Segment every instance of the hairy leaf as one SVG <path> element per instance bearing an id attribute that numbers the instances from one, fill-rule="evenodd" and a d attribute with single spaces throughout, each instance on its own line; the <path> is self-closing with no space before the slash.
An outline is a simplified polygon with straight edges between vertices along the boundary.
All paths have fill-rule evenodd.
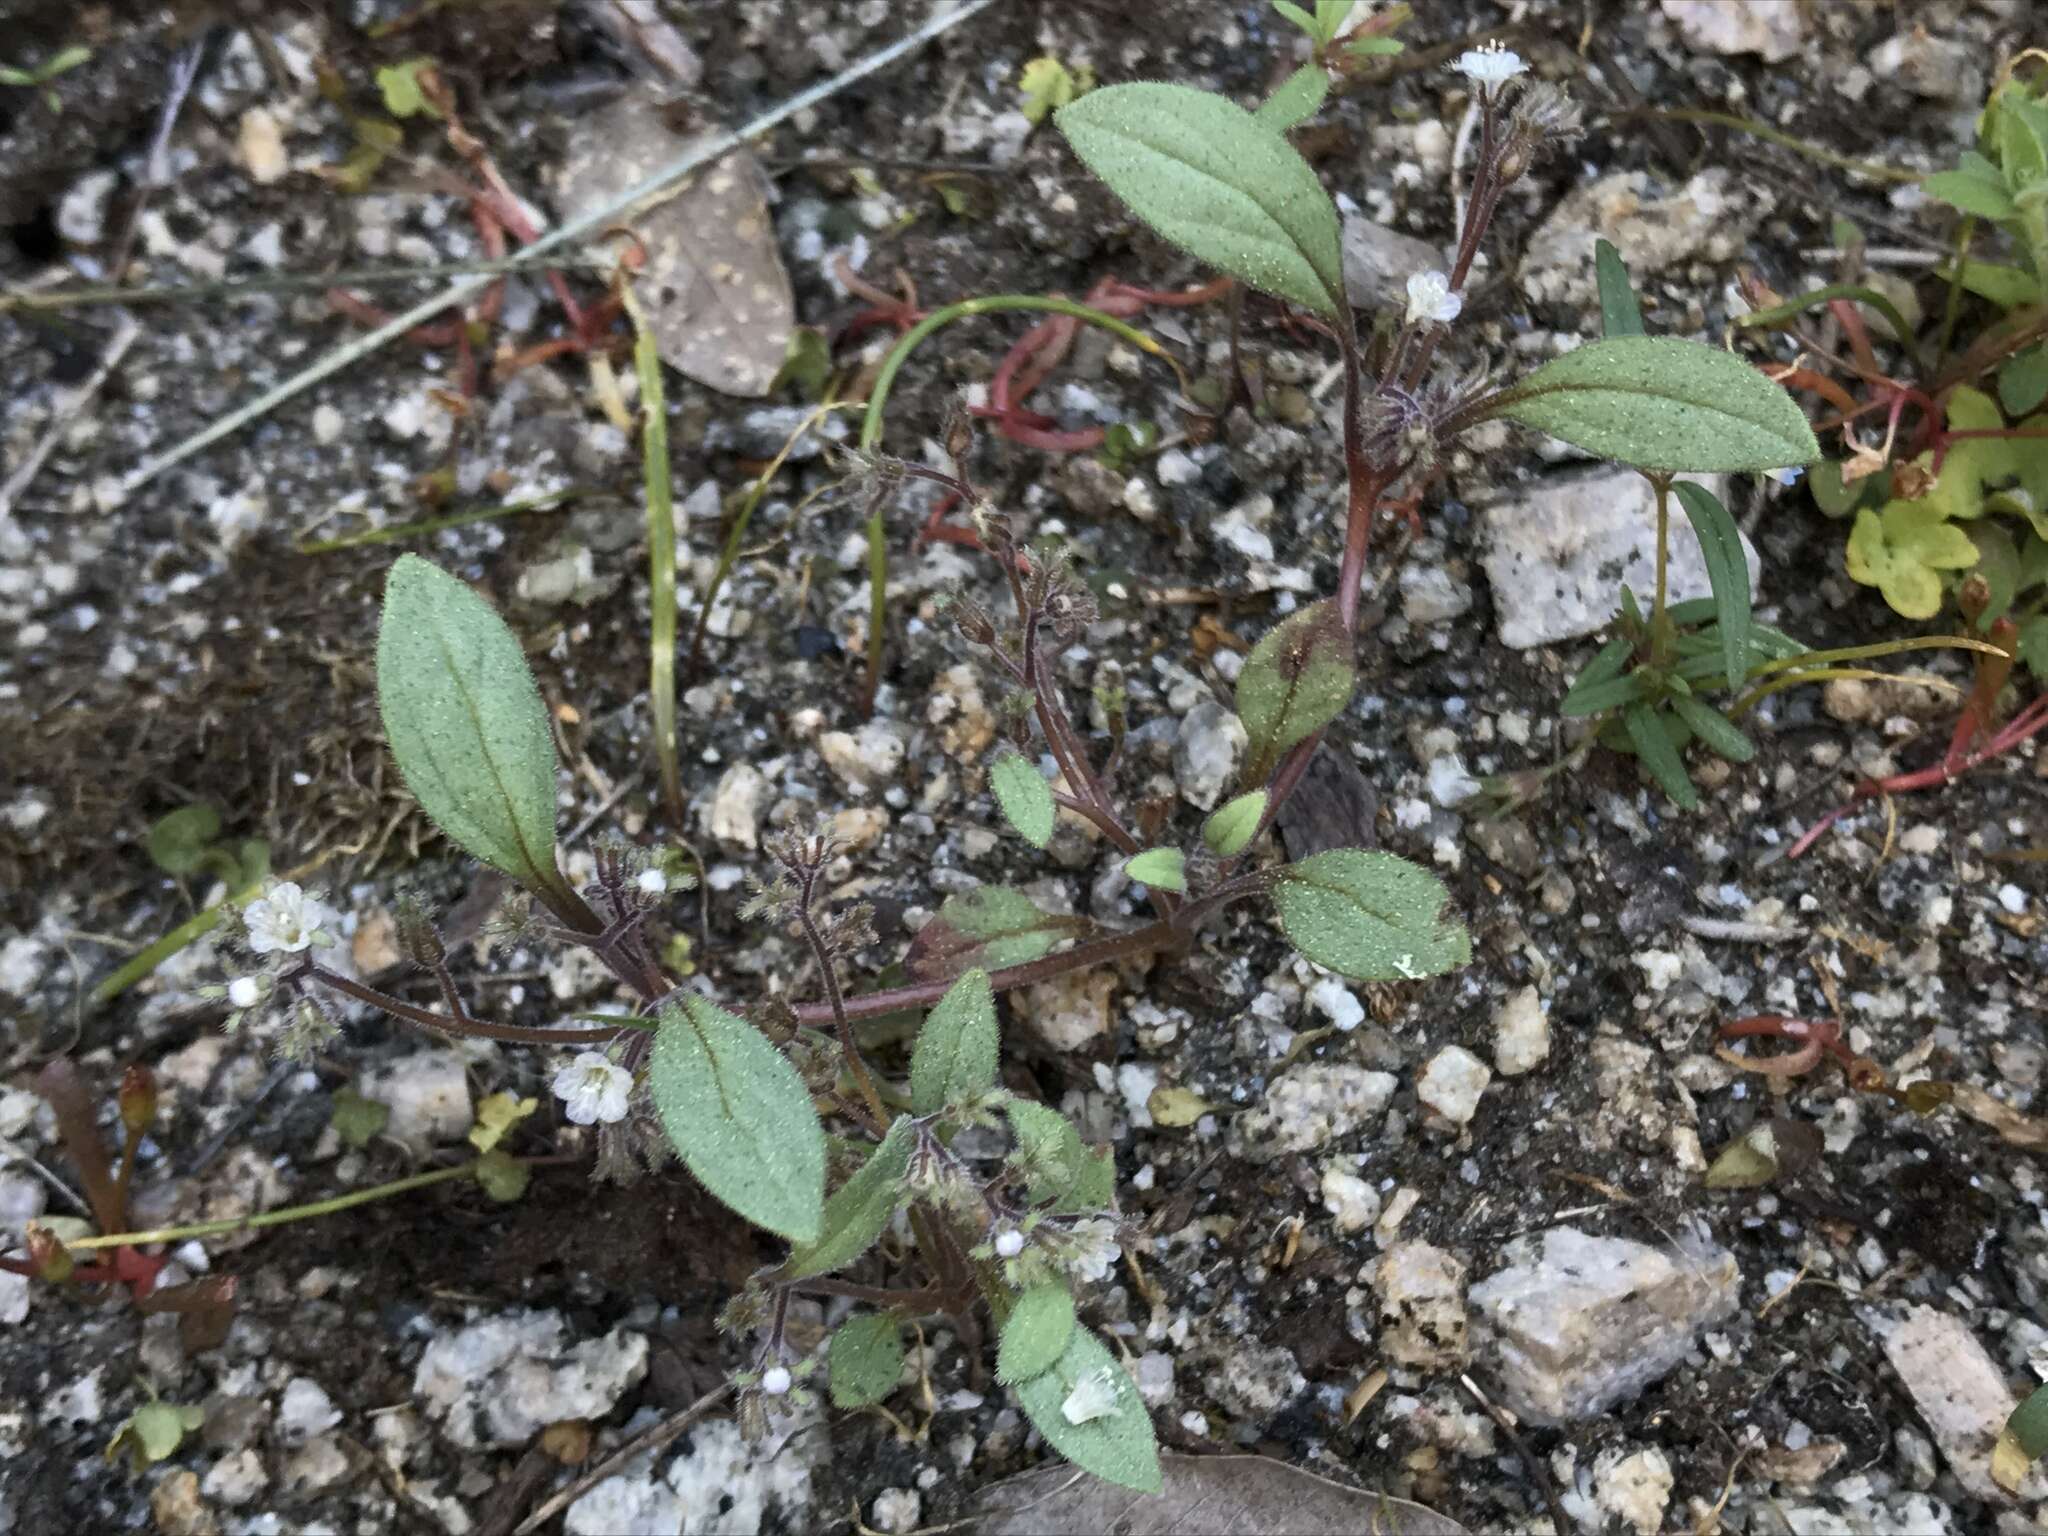
<path id="1" fill-rule="evenodd" d="M 1566 717 L 1582 717 L 1631 701 L 1642 693 L 1642 684 L 1631 674 L 1624 676 L 1622 670 L 1633 655 L 1633 644 L 1627 637 L 1618 637 L 1609 641 L 1573 682 L 1560 703 L 1559 712 Z"/>
<path id="2" fill-rule="evenodd" d="M 1603 334 L 1607 337 L 1646 335 L 1637 299 L 1632 289 L 1626 268 L 1618 249 L 1603 237 L 1595 242 L 1596 277 L 1602 314 Z"/>
<path id="3" fill-rule="evenodd" d="M 890 1314 L 869 1314 L 854 1316 L 834 1331 L 828 1346 L 829 1391 L 834 1406 L 845 1410 L 879 1403 L 894 1391 L 899 1382 L 905 1357 L 898 1320 Z"/>
<path id="4" fill-rule="evenodd" d="M 1332 721 L 1349 704 L 1357 679 L 1352 641 L 1334 601 L 1322 601 L 1286 618 L 1258 642 L 1246 659 L 1237 681 L 1236 708 L 1249 736 L 1250 750 L 1244 774 L 1246 783 L 1265 780 L 1286 750 Z"/>
<path id="5" fill-rule="evenodd" d="M 1053 1280 L 1025 1291 L 1017 1300 L 1001 1331 L 996 1377 L 1003 1385 L 1018 1385 L 1052 1368 L 1064 1353 L 1076 1326 L 1075 1303 L 1065 1283 Z"/>
<path id="6" fill-rule="evenodd" d="M 1470 962 L 1470 944 L 1463 924 L 1441 917 L 1449 898 L 1441 882 L 1427 870 L 1389 853 L 1339 848 L 1278 870 L 1273 897 L 1281 926 L 1291 942 L 1308 960 L 1356 980 L 1386 980 L 1443 974 Z"/>
<path id="7" fill-rule="evenodd" d="M 1015 1388 L 1020 1407 L 1054 1450 L 1074 1464 L 1110 1482 L 1149 1494 L 1162 1486 L 1151 1420 L 1133 1381 L 1090 1330 L 1077 1326 L 1053 1366 Z"/>
<path id="8" fill-rule="evenodd" d="M 1211 851 L 1220 857 L 1229 858 L 1241 853 L 1248 844 L 1264 818 L 1269 797 L 1264 790 L 1255 790 L 1235 797 L 1209 816 L 1203 827 L 1204 841 Z"/>
<path id="9" fill-rule="evenodd" d="M 1035 959 L 1051 951 L 1061 940 L 1086 934 L 1094 926 L 1083 918 L 1045 913 L 1021 892 L 1006 887 L 986 885 L 946 899 L 939 912 L 915 937 L 905 957 L 905 970 L 915 981 L 947 980 L 974 966 L 991 970 Z"/>
<path id="10" fill-rule="evenodd" d="M 908 1167 L 915 1132 L 909 1120 L 898 1117 L 862 1166 L 825 1200 L 817 1240 L 795 1245 L 787 1261 L 785 1278 L 797 1280 L 842 1269 L 866 1252 L 885 1230 L 899 1203 L 900 1186 Z"/>
<path id="11" fill-rule="evenodd" d="M 824 1217 L 824 1136 L 807 1087 L 793 1066 L 754 1026 L 701 997 L 690 996 L 662 1011 L 650 1062 L 649 1085 L 661 1121 L 686 1166 L 711 1194 L 751 1222 L 801 1245 L 820 1241 Z"/>
<path id="12" fill-rule="evenodd" d="M 1131 880 L 1152 888 L 1178 892 L 1186 891 L 1185 859 L 1181 850 L 1174 848 L 1156 848 L 1142 851 L 1125 862 L 1125 872 Z"/>
<path id="13" fill-rule="evenodd" d="M 1747 671 L 1752 605 L 1749 571 L 1740 530 L 1723 504 L 1705 487 L 1690 481 L 1680 481 L 1673 487 L 1700 544 L 1716 606 L 1718 627 L 1725 661 L 1727 686 L 1732 690 L 1739 687 Z"/>
<path id="14" fill-rule="evenodd" d="M 1086 1152 L 1078 1131 L 1064 1115 L 1045 1105 L 1026 1099 L 1011 1099 L 1004 1107 L 1016 1141 L 1013 1159 L 1025 1173 L 1029 1196 L 1033 1204 L 1067 1195 L 1083 1174 Z"/>
<path id="15" fill-rule="evenodd" d="M 1283 133 L 1314 115 L 1329 94 L 1328 72 L 1319 64 L 1311 61 L 1294 72 L 1254 113 L 1254 121 L 1274 132 Z"/>
<path id="16" fill-rule="evenodd" d="M 1054 827 L 1056 808 L 1050 787 L 1036 764 L 1020 752 L 1008 751 L 997 757 L 990 770 L 991 789 L 1003 814 L 1017 834 L 1036 848 L 1044 849 L 1050 841 Z"/>
<path id="17" fill-rule="evenodd" d="M 1593 454 L 1642 468 L 1669 471 L 1758 471 L 1806 464 L 1820 456 L 1817 442 L 1792 397 L 1750 364 L 1720 349 L 1672 337 L 1624 336 L 1594 342 L 1545 364 L 1501 396 L 1497 410 L 1525 426 L 1549 433 Z"/>
<path id="18" fill-rule="evenodd" d="M 1235 278 L 1334 320 L 1344 295 L 1337 214 L 1315 173 L 1281 136 L 1223 97 L 1180 85 L 1141 82 L 1102 88 L 1061 109 L 1054 118 L 1079 157 L 1144 221 L 1168 241 Z"/>
<path id="19" fill-rule="evenodd" d="M 995 1083 L 998 1067 L 999 1032 L 993 992 L 986 971 L 975 969 L 965 972 L 926 1017 L 913 1046 L 910 1079 L 913 1113 L 925 1116 L 984 1093 Z"/>
<path id="20" fill-rule="evenodd" d="M 385 733 L 406 785 L 435 824 L 466 851 L 533 890 L 554 889 L 561 884 L 554 853 L 555 753 L 545 710 L 517 639 L 490 606 L 461 581 L 413 555 L 403 555 L 388 576 L 378 638 L 377 685 Z"/>

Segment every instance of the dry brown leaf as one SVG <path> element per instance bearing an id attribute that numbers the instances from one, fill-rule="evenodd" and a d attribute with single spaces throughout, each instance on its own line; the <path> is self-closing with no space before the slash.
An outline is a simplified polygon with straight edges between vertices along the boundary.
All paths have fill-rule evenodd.
<path id="1" fill-rule="evenodd" d="M 1959 1110 L 1992 1129 L 2008 1144 L 2025 1149 L 2038 1151 L 2048 1149 L 2048 1119 L 2026 1115 L 1974 1085 L 1958 1084 L 1954 1088 L 1950 1102 Z"/>

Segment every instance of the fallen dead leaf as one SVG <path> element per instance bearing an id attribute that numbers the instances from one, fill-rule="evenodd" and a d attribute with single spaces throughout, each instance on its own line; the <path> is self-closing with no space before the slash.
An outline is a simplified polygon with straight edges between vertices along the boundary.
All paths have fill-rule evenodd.
<path id="1" fill-rule="evenodd" d="M 2026 1115 L 1974 1085 L 1958 1084 L 1954 1088 L 1950 1101 L 1954 1107 L 1995 1131 L 2008 1144 L 2030 1150 L 2048 1150 L 2048 1119 Z"/>

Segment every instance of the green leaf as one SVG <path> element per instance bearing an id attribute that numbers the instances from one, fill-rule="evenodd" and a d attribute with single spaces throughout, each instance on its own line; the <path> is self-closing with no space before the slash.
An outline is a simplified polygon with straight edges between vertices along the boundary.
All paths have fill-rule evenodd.
<path id="1" fill-rule="evenodd" d="M 2029 620 L 2020 627 L 2017 643 L 2020 658 L 2038 680 L 2048 679 L 2048 616 L 2037 616 Z"/>
<path id="2" fill-rule="evenodd" d="M 1004 1106 L 1016 1143 L 1012 1159 L 1025 1174 L 1029 1198 L 1033 1204 L 1061 1198 L 1072 1191 L 1084 1170 L 1086 1155 L 1078 1130 L 1058 1111 L 1032 1100 L 1012 1099 Z"/>
<path id="3" fill-rule="evenodd" d="M 2007 311 L 2041 303 L 2043 299 L 2042 285 L 2034 275 L 2019 267 L 1971 259 L 1965 262 L 1957 279 L 1964 289 Z M 1953 276 L 1954 269 L 1950 268 L 1941 273 L 1945 277 Z"/>
<path id="4" fill-rule="evenodd" d="M 1964 531 L 1943 519 L 1939 509 L 1922 502 L 1892 501 L 1880 511 L 1859 510 L 1847 547 L 1847 571 L 1854 581 L 1878 587 L 1893 610 L 1906 618 L 1927 619 L 1939 612 L 1943 591 L 1938 571 L 1970 569 L 1978 558 L 1977 548 Z"/>
<path id="5" fill-rule="evenodd" d="M 1294 72 L 1253 114 L 1255 122 L 1276 133 L 1283 133 L 1314 115 L 1328 95 L 1329 83 L 1327 72 L 1319 63 L 1309 62 Z"/>
<path id="6" fill-rule="evenodd" d="M 523 1121 L 538 1112 L 539 1102 L 536 1098 L 522 1098 L 513 1093 L 500 1091 L 489 1095 L 478 1104 L 475 1121 L 465 1138 L 481 1153 L 489 1153 Z"/>
<path id="7" fill-rule="evenodd" d="M 1996 221 L 2015 218 L 2017 211 L 1999 169 L 1981 154 L 1972 151 L 1965 153 L 1958 169 L 1934 173 L 1922 179 L 1921 186 L 1924 192 L 1967 213 Z"/>
<path id="8" fill-rule="evenodd" d="M 1337 214 L 1315 173 L 1284 139 L 1225 98 L 1178 85 L 1143 81 L 1100 89 L 1060 110 L 1055 119 L 1077 154 L 1136 215 L 1172 244 L 1235 278 L 1334 320 L 1345 302 Z"/>
<path id="9" fill-rule="evenodd" d="M 1057 1201 L 1054 1208 L 1056 1214 L 1083 1214 L 1107 1210 L 1114 1205 L 1116 1170 L 1113 1151 L 1108 1148 L 1091 1148 L 1084 1145 L 1077 1174 L 1071 1187 Z"/>
<path id="10" fill-rule="evenodd" d="M 1236 710 L 1248 733 L 1250 749 L 1243 778 L 1248 782 L 1264 781 L 1285 751 L 1332 721 L 1350 702 L 1357 679 L 1352 640 L 1334 602 L 1325 600 L 1288 617 L 1266 634 L 1247 656 L 1237 682 Z"/>
<path id="11" fill-rule="evenodd" d="M 1022 114 L 1035 126 L 1057 109 L 1066 106 L 1093 86 L 1093 73 L 1085 67 L 1079 72 L 1072 72 L 1056 57 L 1048 55 L 1033 59 L 1026 64 L 1019 77 Z"/>
<path id="12" fill-rule="evenodd" d="M 1626 268 L 1618 250 L 1611 242 L 1602 238 L 1596 241 L 1595 252 L 1596 276 L 1602 315 L 1603 333 L 1606 337 L 1646 335 L 1637 299 L 1632 289 Z"/>
<path id="13" fill-rule="evenodd" d="M 204 803 L 184 806 L 165 815 L 151 826 L 147 835 L 147 853 L 153 864 L 168 875 L 183 876 L 197 872 L 206 863 L 209 852 L 221 829 L 220 817 L 213 807 Z"/>
<path id="14" fill-rule="evenodd" d="M 843 1409 L 861 1408 L 880 1402 L 893 1392 L 900 1381 L 905 1355 L 896 1318 L 887 1314 L 861 1314 L 850 1319 L 834 1331 L 828 1346 L 829 1391 L 833 1406 Z"/>
<path id="15" fill-rule="evenodd" d="M 197 1405 L 180 1405 L 154 1400 L 142 1405 L 121 1425 L 106 1448 L 104 1457 L 110 1461 L 118 1459 L 125 1450 L 136 1473 L 175 1455 L 186 1434 L 200 1428 L 204 1421 L 204 1409 Z"/>
<path id="16" fill-rule="evenodd" d="M 357 1149 L 364 1147 L 385 1128 L 390 1116 L 390 1109 L 386 1104 L 365 1097 L 351 1086 L 339 1089 L 333 1096 L 329 1123 L 343 1143 Z"/>
<path id="17" fill-rule="evenodd" d="M 530 1166 L 513 1158 L 501 1149 L 493 1148 L 479 1157 L 474 1166 L 474 1176 L 478 1184 L 494 1202 L 502 1204 L 514 1203 L 524 1195 L 531 1181 L 532 1171 Z"/>
<path id="18" fill-rule="evenodd" d="M 993 992 L 986 970 L 974 969 L 964 973 L 926 1017 L 913 1046 L 910 1079 L 913 1113 L 926 1116 L 984 1094 L 995 1082 L 998 1069 L 999 1032 Z"/>
<path id="19" fill-rule="evenodd" d="M 1075 1304 L 1065 1283 L 1050 1282 L 1033 1287 L 1019 1296 L 1001 1330 L 996 1377 L 1003 1385 L 1016 1386 L 1056 1366 L 1071 1340 L 1076 1325 Z"/>
<path id="20" fill-rule="evenodd" d="M 1023 893 L 1007 887 L 984 885 L 962 894 L 948 897 L 937 914 L 914 938 L 905 957 L 905 970 L 916 981 L 949 979 L 974 966 L 992 970 L 1029 961 L 1050 952 L 1060 941 L 1087 933 L 1094 926 L 1085 919 L 1042 912 Z"/>
<path id="21" fill-rule="evenodd" d="M 1842 474 L 1843 466 L 1837 461 L 1822 460 L 1812 466 L 1805 480 L 1815 505 L 1828 517 L 1844 517 L 1865 503 L 1884 476 L 1864 476 L 1852 482 L 1845 482 Z"/>
<path id="22" fill-rule="evenodd" d="M 1125 872 L 1132 880 L 1152 888 L 1183 893 L 1186 889 L 1183 852 L 1174 848 L 1154 848 L 1142 852 L 1125 861 Z"/>
<path id="23" fill-rule="evenodd" d="M 916 1133 L 910 1120 L 898 1117 L 861 1167 L 825 1200 L 817 1241 L 795 1244 L 785 1266 L 784 1279 L 797 1280 L 842 1269 L 864 1254 L 880 1237 L 900 1204 L 902 1182 L 907 1171 Z"/>
<path id="24" fill-rule="evenodd" d="M 1978 622 L 1978 633 L 1988 632 L 1991 625 L 2008 612 L 2018 591 L 2021 574 L 2021 557 L 2011 535 L 1998 521 L 1987 519 L 1969 528 L 1966 533 L 1979 553 L 1973 572 L 1984 579 L 1989 589 L 1989 600 Z"/>
<path id="25" fill-rule="evenodd" d="M 1019 752 L 1009 751 L 997 757 L 990 770 L 991 788 L 1001 810 L 1017 834 L 1035 847 L 1043 850 L 1050 841 L 1054 827 L 1056 808 L 1050 787 L 1036 764 Z"/>
<path id="26" fill-rule="evenodd" d="M 1400 40 L 1385 36 L 1370 36 L 1347 42 L 1341 52 L 1360 57 L 1388 57 L 1404 52 L 1405 46 Z"/>
<path id="27" fill-rule="evenodd" d="M 2015 418 L 2026 415 L 2048 398 L 2048 344 L 2037 344 L 2014 355 L 2001 368 L 1998 375 L 1998 396 L 2006 414 Z"/>
<path id="28" fill-rule="evenodd" d="M 662 1123 L 686 1166 L 711 1194 L 751 1222 L 801 1245 L 819 1241 L 824 1219 L 824 1138 L 810 1094 L 796 1068 L 754 1026 L 698 996 L 662 1010 L 651 1057 L 648 1086 Z"/>
<path id="29" fill-rule="evenodd" d="M 2020 1449 L 2030 1462 L 2048 1455 L 2048 1384 L 2037 1388 L 2013 1410 L 2004 1429 L 2013 1436 Z"/>
<path id="30" fill-rule="evenodd" d="M 1574 684 L 1560 704 L 1560 714 L 1568 718 L 1582 718 L 1634 703 L 1646 696 L 1647 686 L 1641 674 L 1631 672 L 1624 676 L 1584 686 L 1584 680 Z"/>
<path id="31" fill-rule="evenodd" d="M 546 714 L 516 637 L 485 601 L 456 578 L 410 554 L 401 556 L 388 577 L 377 647 L 377 685 L 385 733 L 406 785 L 435 824 L 466 851 L 535 891 L 561 888 L 554 852 L 555 754 Z"/>
<path id="32" fill-rule="evenodd" d="M 1748 650 L 1752 609 L 1750 577 L 1740 530 L 1728 510 L 1710 491 L 1695 482 L 1680 481 L 1673 487 L 1701 546 L 1716 607 L 1729 689 L 1737 689 L 1748 670 Z"/>
<path id="33" fill-rule="evenodd" d="M 1819 446 L 1792 396 L 1744 360 L 1718 348 L 1670 337 L 1626 336 L 1594 342 L 1547 363 L 1498 398 L 1497 411 L 1526 426 L 1560 438 L 1592 454 L 1642 468 L 1670 471 L 1760 471 L 1810 463 L 1819 456 Z"/>
<path id="34" fill-rule="evenodd" d="M 1305 33 L 1319 47 L 1326 41 L 1322 34 L 1317 20 L 1292 0 L 1273 0 L 1275 10 Z"/>
<path id="35" fill-rule="evenodd" d="M 1696 809 L 1699 803 L 1697 792 L 1688 775 L 1678 748 L 1655 711 L 1648 704 L 1637 704 L 1626 710 L 1623 719 L 1628 737 L 1645 769 L 1670 798 L 1684 810 Z"/>
<path id="36" fill-rule="evenodd" d="M 1077 1326 L 1060 1358 L 1052 1367 L 1015 1388 L 1020 1408 L 1056 1452 L 1080 1468 L 1113 1483 L 1145 1493 L 1159 1492 L 1162 1482 L 1151 1421 L 1134 1383 L 1092 1331 Z"/>
<path id="37" fill-rule="evenodd" d="M 1263 790 L 1256 790 L 1234 797 L 1208 817 L 1203 828 L 1203 838 L 1209 849 L 1220 857 L 1229 858 L 1241 853 L 1248 844 L 1263 820 L 1268 802 L 1268 794 Z"/>
<path id="38" fill-rule="evenodd" d="M 1356 0 L 1316 0 L 1315 19 L 1319 40 L 1326 44 L 1337 36 L 1348 20 Z"/>
<path id="39" fill-rule="evenodd" d="M 1755 756 L 1755 747 L 1748 737 L 1719 711 L 1691 697 L 1677 696 L 1671 700 L 1672 707 L 1699 740 L 1723 758 L 1736 763 L 1748 763 Z"/>
<path id="40" fill-rule="evenodd" d="M 1471 945 L 1462 923 L 1441 918 L 1449 896 L 1435 875 L 1390 853 L 1337 848 L 1281 868 L 1272 893 L 1280 925 L 1297 950 L 1309 960 L 1348 977 L 1361 980 L 1411 979 L 1445 973 L 1469 963 Z"/>
<path id="41" fill-rule="evenodd" d="M 386 108 L 394 117 L 407 118 L 429 111 L 430 107 L 419 82 L 421 71 L 433 68 L 432 59 L 416 57 L 376 70 L 376 80 Z"/>

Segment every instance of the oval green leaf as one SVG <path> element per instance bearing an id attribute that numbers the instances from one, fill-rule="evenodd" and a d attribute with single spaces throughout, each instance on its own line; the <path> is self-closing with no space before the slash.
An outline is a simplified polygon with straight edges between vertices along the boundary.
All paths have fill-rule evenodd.
<path id="1" fill-rule="evenodd" d="M 817 1240 L 795 1245 L 787 1261 L 785 1278 L 795 1280 L 839 1270 L 858 1258 L 879 1239 L 897 1209 L 914 1139 L 913 1123 L 899 1117 L 863 1165 L 825 1201 Z"/>
<path id="2" fill-rule="evenodd" d="M 1019 1406 L 1056 1452 L 1079 1467 L 1113 1483 L 1145 1493 L 1157 1492 L 1162 1483 L 1151 1420 L 1134 1383 L 1098 1338 L 1086 1328 L 1077 1326 L 1058 1360 L 1050 1368 L 1016 1387 Z"/>
<path id="3" fill-rule="evenodd" d="M 1643 766 L 1669 797 L 1684 810 L 1696 809 L 1699 803 L 1698 795 L 1685 768 L 1681 754 L 1662 720 L 1649 704 L 1639 703 L 1628 708 L 1623 717 L 1626 734 Z"/>
<path id="4" fill-rule="evenodd" d="M 1596 455 L 1641 468 L 1668 471 L 1760 471 L 1810 463 L 1820 452 L 1809 425 L 1788 393 L 1747 362 L 1718 348 L 1672 337 L 1618 336 L 1591 343 L 1545 364 L 1501 396 L 1495 411 Z"/>
<path id="5" fill-rule="evenodd" d="M 1309 62 L 1296 71 L 1252 114 L 1256 122 L 1274 132 L 1283 133 L 1314 115 L 1328 95 L 1329 83 L 1327 72 L 1320 64 Z"/>
<path id="6" fill-rule="evenodd" d="M 1696 738 L 1723 758 L 1736 763 L 1746 763 L 1753 760 L 1756 748 L 1746 735 L 1719 711 L 1691 697 L 1679 696 L 1671 700 L 1672 708 L 1691 729 Z"/>
<path id="7" fill-rule="evenodd" d="M 828 1346 L 829 1391 L 834 1406 L 843 1409 L 861 1408 L 882 1401 L 894 1391 L 900 1380 L 905 1355 L 897 1319 L 889 1314 L 861 1314 L 850 1319 L 834 1331 Z"/>
<path id="8" fill-rule="evenodd" d="M 1272 894 L 1282 929 L 1303 957 L 1356 980 L 1410 979 L 1441 974 L 1469 963 L 1470 941 L 1462 923 L 1441 918 L 1449 895 L 1433 874 L 1393 854 L 1338 848 L 1281 868 Z"/>
<path id="9" fill-rule="evenodd" d="M 991 970 L 1040 958 L 1064 939 L 1085 936 L 1093 926 L 1086 918 L 1044 912 L 1021 892 L 1009 887 L 986 885 L 946 899 L 937 915 L 914 938 L 905 959 L 905 970 L 919 982 L 947 979 L 975 966 Z"/>
<path id="10" fill-rule="evenodd" d="M 1076 1325 L 1075 1303 L 1065 1283 L 1052 1282 L 1035 1286 L 1019 1297 L 1001 1330 L 996 1377 L 1003 1385 L 1017 1386 L 1052 1368 L 1066 1351 Z"/>
<path id="11" fill-rule="evenodd" d="M 1081 160 L 1148 226 L 1190 255 L 1248 284 L 1334 320 L 1344 294 L 1338 217 L 1316 174 L 1279 134 L 1224 97 L 1178 85 L 1140 82 L 1098 89 L 1058 111 L 1054 119 Z"/>
<path id="12" fill-rule="evenodd" d="M 1241 853 L 1255 835 L 1265 816 L 1269 796 L 1263 789 L 1236 796 L 1212 814 L 1203 825 L 1203 838 L 1208 848 L 1219 857 L 1229 858 Z"/>
<path id="13" fill-rule="evenodd" d="M 1595 241 L 1596 278 L 1601 309 L 1604 335 L 1610 337 L 1646 334 L 1637 299 L 1633 291 L 1625 265 L 1617 248 L 1604 238 Z"/>
<path id="14" fill-rule="evenodd" d="M 1673 487 L 1701 546 L 1715 603 L 1728 689 L 1737 690 L 1746 674 L 1753 598 L 1748 567 L 1740 530 L 1723 504 L 1705 487 L 1690 481 L 1680 481 Z"/>
<path id="15" fill-rule="evenodd" d="M 532 889 L 560 888 L 554 848 L 555 753 L 544 707 L 517 639 L 492 608 L 465 584 L 416 556 L 404 555 L 388 576 L 377 646 L 377 687 L 385 733 L 406 785 L 435 825 L 466 851 Z"/>
<path id="16" fill-rule="evenodd" d="M 1177 848 L 1154 848 L 1142 852 L 1125 861 L 1125 872 L 1132 880 L 1152 888 L 1183 893 L 1186 889 L 1184 854 Z"/>
<path id="17" fill-rule="evenodd" d="M 824 1136 L 808 1089 L 794 1067 L 752 1024 L 694 995 L 662 1011 L 650 1062 L 650 1092 L 666 1132 L 688 1169 L 711 1194 L 746 1219 L 799 1245 L 818 1242 L 824 1222 Z"/>
<path id="18" fill-rule="evenodd" d="M 1246 729 L 1250 747 L 1245 770 L 1246 782 L 1259 782 L 1272 772 L 1282 753 L 1332 721 L 1350 702 L 1357 677 L 1352 639 L 1334 602 L 1323 600 L 1285 619 L 1259 641 L 1246 659 L 1237 681 L 1236 710 Z"/>
<path id="19" fill-rule="evenodd" d="M 1056 808 L 1050 787 L 1036 764 L 1022 754 L 1012 751 L 999 756 L 991 767 L 990 778 L 992 791 L 1003 814 L 1017 834 L 1035 847 L 1045 849 L 1052 835 Z"/>
<path id="20" fill-rule="evenodd" d="M 1064 1197 L 1074 1189 L 1086 1169 L 1087 1153 L 1075 1125 L 1057 1110 L 1031 1100 L 1012 1099 L 1004 1107 L 1016 1142 L 1011 1161 L 1024 1174 L 1030 1199 L 1033 1204 Z"/>
<path id="21" fill-rule="evenodd" d="M 910 1081 L 913 1113 L 926 1116 L 952 1105 L 979 1097 L 994 1084 L 998 1068 L 999 1031 L 992 988 L 986 971 L 977 968 L 964 973 L 930 1012 L 920 1029 L 913 1048 Z"/>

